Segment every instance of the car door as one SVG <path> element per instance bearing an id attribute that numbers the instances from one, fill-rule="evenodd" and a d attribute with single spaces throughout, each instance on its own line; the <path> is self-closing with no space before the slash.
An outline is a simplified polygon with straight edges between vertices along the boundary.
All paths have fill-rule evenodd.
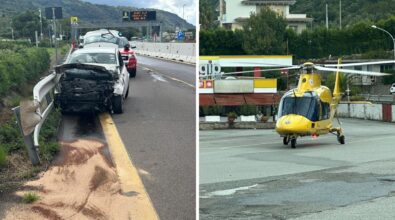
<path id="1" fill-rule="evenodd" d="M 123 89 L 123 97 L 125 97 L 129 84 L 129 74 L 124 63 L 121 55 L 119 51 L 118 50 L 117 55 L 119 66 L 120 82 L 122 83 Z"/>

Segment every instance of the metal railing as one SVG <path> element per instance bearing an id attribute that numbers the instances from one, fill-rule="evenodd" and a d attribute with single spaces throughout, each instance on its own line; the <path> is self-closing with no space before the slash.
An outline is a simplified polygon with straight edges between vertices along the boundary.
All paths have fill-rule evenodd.
<path id="1" fill-rule="evenodd" d="M 376 95 L 366 94 L 362 94 L 362 95 L 367 101 L 378 102 L 383 103 L 381 102 L 390 103 L 395 103 L 395 95 Z"/>
<path id="2" fill-rule="evenodd" d="M 31 131 L 26 129 L 26 122 L 31 119 L 22 117 L 26 117 L 20 113 L 24 110 L 19 106 L 12 108 L 16 116 L 19 127 L 23 136 L 24 142 L 26 146 L 30 160 L 34 166 L 40 163 L 39 150 L 39 137 L 41 129 L 46 120 L 48 116 L 54 108 L 54 91 L 56 87 L 58 82 L 59 76 L 56 75 L 55 71 L 51 71 L 53 72 L 41 80 L 34 86 L 33 93 L 33 101 L 30 101 L 32 106 L 37 106 L 34 112 L 30 112 L 32 116 L 37 115 L 41 118 L 38 123 L 34 123 L 34 129 Z M 69 51 L 64 60 L 68 58 L 73 51 L 72 46 Z"/>

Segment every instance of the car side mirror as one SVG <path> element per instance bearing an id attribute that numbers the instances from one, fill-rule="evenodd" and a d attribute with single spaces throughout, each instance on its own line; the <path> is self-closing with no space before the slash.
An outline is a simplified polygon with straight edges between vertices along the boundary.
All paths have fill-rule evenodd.
<path id="1" fill-rule="evenodd" d="M 131 46 L 132 49 L 135 49 L 137 47 L 135 46 Z"/>

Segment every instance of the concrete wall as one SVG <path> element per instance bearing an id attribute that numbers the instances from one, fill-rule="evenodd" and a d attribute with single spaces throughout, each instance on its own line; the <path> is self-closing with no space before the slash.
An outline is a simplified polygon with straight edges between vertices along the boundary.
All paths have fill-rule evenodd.
<path id="1" fill-rule="evenodd" d="M 392 122 L 395 122 L 395 105 L 392 105 Z"/>
<path id="2" fill-rule="evenodd" d="M 225 23 L 235 23 L 235 19 L 240 17 L 249 18 L 251 13 L 256 13 L 256 6 L 254 5 L 248 5 L 242 4 L 242 1 L 240 0 L 227 0 L 226 3 Z"/>
<path id="3" fill-rule="evenodd" d="M 347 117 L 365 119 L 382 121 L 383 119 L 383 111 L 382 104 L 339 104 L 339 106 L 337 110 L 339 116 L 342 117 Z M 392 105 L 392 122 L 395 122 L 395 105 Z"/>
<path id="4" fill-rule="evenodd" d="M 189 63 L 196 63 L 196 43 L 163 43 L 141 42 L 131 42 L 131 46 L 136 46 L 135 51 L 137 54 L 173 60 L 181 61 Z"/>

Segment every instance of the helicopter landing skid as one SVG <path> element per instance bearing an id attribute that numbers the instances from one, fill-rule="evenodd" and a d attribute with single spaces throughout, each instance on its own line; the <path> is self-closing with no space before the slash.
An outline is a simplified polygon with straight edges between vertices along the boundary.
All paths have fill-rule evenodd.
<path id="1" fill-rule="evenodd" d="M 332 128 L 330 129 L 330 133 L 331 133 L 337 136 L 337 139 L 340 144 L 345 144 L 345 136 L 344 136 L 341 128 L 340 127 L 338 128 Z"/>

